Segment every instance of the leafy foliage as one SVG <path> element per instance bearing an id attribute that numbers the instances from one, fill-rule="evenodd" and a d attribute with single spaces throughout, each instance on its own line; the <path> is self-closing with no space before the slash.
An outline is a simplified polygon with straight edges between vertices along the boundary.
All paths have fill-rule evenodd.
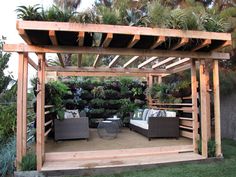
<path id="1" fill-rule="evenodd" d="M 2 177 L 10 175 L 15 171 L 15 167 L 14 163 L 16 156 L 16 140 L 15 136 L 12 137 L 8 139 L 9 140 L 2 142 L 1 140 L 0 149 L 0 163 L 1 161 L 0 169 L 0 173 Z"/>
<path id="2" fill-rule="evenodd" d="M 117 10 L 111 9 L 107 7 L 103 6 L 99 6 L 98 9 L 99 16 L 100 14 L 102 17 L 102 22 L 100 23 L 106 24 L 110 24 L 114 25 L 119 24 L 120 17 L 119 16 L 119 11 Z"/>
<path id="3" fill-rule="evenodd" d="M 145 27 L 149 26 L 150 22 L 148 15 L 143 11 L 139 9 L 126 9 L 126 13 L 124 19 L 123 18 L 124 24 L 131 26 L 147 26 Z"/>
<path id="4" fill-rule="evenodd" d="M 44 19 L 42 15 L 42 10 L 43 8 L 38 4 L 37 4 L 33 6 L 18 6 L 18 8 L 16 10 L 17 14 L 17 18 L 25 20 L 31 20 L 40 21 L 44 20 Z"/>
<path id="5" fill-rule="evenodd" d="M 29 171 L 36 170 L 36 155 L 33 153 L 27 153 L 25 156 L 24 155 L 20 164 L 21 170 L 24 171 Z"/>

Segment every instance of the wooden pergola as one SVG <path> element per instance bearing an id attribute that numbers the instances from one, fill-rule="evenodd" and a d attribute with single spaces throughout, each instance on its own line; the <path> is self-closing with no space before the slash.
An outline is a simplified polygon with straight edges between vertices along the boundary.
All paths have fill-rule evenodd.
<path id="1" fill-rule="evenodd" d="M 209 85 L 210 79 L 209 74 L 212 68 L 213 74 L 214 112 L 214 117 L 216 149 L 216 156 L 221 156 L 220 106 L 219 83 L 219 74 L 218 61 L 231 59 L 228 53 L 217 52 L 222 48 L 231 45 L 231 34 L 199 31 L 188 31 L 169 29 L 106 25 L 98 24 L 86 24 L 55 22 L 17 21 L 17 29 L 20 35 L 27 44 L 4 44 L 4 51 L 9 52 L 17 52 L 19 56 L 17 103 L 17 162 L 18 168 L 22 158 L 26 153 L 26 138 L 27 96 L 27 91 L 28 63 L 37 70 L 38 74 L 37 115 L 37 139 L 36 144 L 37 166 L 37 170 L 41 170 L 43 165 L 45 156 L 44 147 L 45 105 L 44 101 L 45 91 L 45 72 L 56 72 L 57 76 L 146 76 L 150 87 L 155 81 L 161 82 L 162 77 L 185 70 L 191 69 L 192 103 L 190 109 L 192 117 L 190 124 L 192 128 L 192 134 L 182 132 L 182 135 L 190 136 L 193 140 L 193 152 L 197 152 L 197 142 L 199 138 L 199 134 L 198 129 L 201 127 L 202 156 L 207 158 L 208 154 L 208 141 L 211 137 L 210 118 L 210 94 L 211 90 Z M 78 54 L 78 60 L 77 66 L 66 66 L 63 58 L 63 54 Z M 60 66 L 52 66 L 48 65 L 45 53 L 57 53 L 60 62 Z M 91 66 L 82 67 L 83 54 L 95 54 L 96 56 Z M 99 65 L 101 56 L 115 56 L 107 66 Z M 28 53 L 36 53 L 38 57 L 38 65 L 28 56 Z M 198 99 L 197 87 L 200 87 L 200 113 L 198 110 L 197 98 Z M 92 36 L 94 34 L 100 34 L 102 37 L 95 43 Z M 122 63 L 122 56 L 130 56 L 129 60 Z M 197 72 L 199 68 L 200 81 L 197 81 Z M 198 121 L 198 111 L 201 118 L 200 125 Z M 183 118 L 183 122 L 190 121 Z M 123 64 L 117 65 L 118 61 Z"/>

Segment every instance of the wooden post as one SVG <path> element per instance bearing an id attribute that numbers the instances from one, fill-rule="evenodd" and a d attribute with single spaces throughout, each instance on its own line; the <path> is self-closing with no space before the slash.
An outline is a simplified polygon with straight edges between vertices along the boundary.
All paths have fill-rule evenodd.
<path id="1" fill-rule="evenodd" d="M 158 76 L 158 84 L 161 84 L 162 82 L 162 76 Z"/>
<path id="2" fill-rule="evenodd" d="M 27 143 L 27 102 L 28 80 L 28 54 L 25 53 L 24 55 L 23 66 L 23 92 L 22 97 L 23 95 L 22 108 L 22 116 L 23 114 L 22 121 L 22 145 L 23 149 L 22 150 L 22 154 L 23 156 L 26 155 Z"/>
<path id="3" fill-rule="evenodd" d="M 205 68 L 205 73 L 207 88 L 207 93 L 206 97 L 207 101 L 207 109 L 208 107 L 207 112 L 207 131 L 208 129 L 207 136 L 208 140 L 212 139 L 211 138 L 211 111 L 210 106 L 211 108 L 210 103 L 210 86 L 209 82 L 210 82 L 209 70 L 207 66 L 207 64 Z"/>
<path id="4" fill-rule="evenodd" d="M 37 134 L 36 150 L 37 154 L 37 170 L 40 171 L 42 167 L 44 158 L 44 131 L 45 115 L 44 111 L 45 87 L 45 58 L 44 54 L 38 54 L 39 59 L 38 68 L 38 79 L 37 92 L 38 90 L 37 99 L 37 130 L 36 128 Z"/>
<path id="5" fill-rule="evenodd" d="M 200 60 L 200 66 L 199 70 L 200 76 L 200 88 L 201 104 L 200 102 L 201 108 L 201 133 L 202 151 L 202 155 L 207 158 L 208 156 L 208 138 L 207 134 L 208 132 L 207 127 L 208 129 L 207 125 L 208 117 L 207 119 L 208 112 L 207 114 L 207 109 L 209 109 L 207 102 L 207 85 L 206 74 L 207 70 L 205 69 L 206 65 L 204 60 Z"/>
<path id="6" fill-rule="evenodd" d="M 147 75 L 148 88 L 152 87 L 153 83 L 153 76 L 150 74 Z M 148 99 L 148 105 L 151 106 L 152 100 L 151 96 L 149 94 Z"/>
<path id="7" fill-rule="evenodd" d="M 198 113 L 197 96 L 197 86 L 196 69 L 196 64 L 194 59 L 192 60 L 191 71 L 191 79 L 192 95 L 192 105 L 193 103 L 192 109 L 193 113 L 192 111 L 193 125 L 193 142 L 194 152 L 197 153 L 198 151 Z"/>
<path id="8" fill-rule="evenodd" d="M 17 170 L 20 170 L 20 164 L 22 159 L 23 153 L 23 143 L 22 138 L 23 132 L 22 134 L 23 122 L 23 86 L 24 68 L 24 55 L 23 53 L 19 53 L 18 73 L 18 77 L 17 92 L 17 129 L 16 146 L 16 158 Z"/>
<path id="9" fill-rule="evenodd" d="M 214 105 L 215 123 L 215 133 L 216 151 L 216 155 L 217 157 L 221 157 L 222 156 L 221 145 L 221 131 L 220 114 L 220 96 L 219 79 L 219 75 L 218 60 L 214 60 L 213 63 L 213 78 L 214 96 Z"/>

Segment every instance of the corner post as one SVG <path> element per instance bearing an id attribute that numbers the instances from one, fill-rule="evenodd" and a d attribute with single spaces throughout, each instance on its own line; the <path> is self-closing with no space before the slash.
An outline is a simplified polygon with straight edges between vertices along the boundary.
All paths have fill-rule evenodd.
<path id="1" fill-rule="evenodd" d="M 153 83 L 153 75 L 149 74 L 148 75 L 148 86 L 149 88 L 152 87 Z M 152 104 L 152 99 L 150 95 L 148 97 L 148 105 L 151 106 Z"/>
<path id="2" fill-rule="evenodd" d="M 44 155 L 44 132 L 45 114 L 44 110 L 45 100 L 45 55 L 41 53 L 39 54 L 38 55 L 38 76 L 37 93 L 38 91 L 37 98 L 37 129 L 36 127 L 37 135 L 36 147 L 37 157 L 37 171 L 41 171 L 42 165 L 43 165 Z"/>
<path id="3" fill-rule="evenodd" d="M 198 113 L 197 96 L 197 86 L 196 69 L 196 64 L 194 59 L 192 59 L 191 68 L 191 82 L 192 98 L 192 110 L 193 126 L 193 144 L 194 152 L 197 153 L 198 151 L 198 139 L 199 141 L 198 132 Z"/>
<path id="4" fill-rule="evenodd" d="M 22 123 L 22 145 L 23 149 L 22 150 L 22 154 L 23 156 L 26 155 L 27 147 L 27 100 L 28 84 L 28 55 L 26 52 L 23 57 L 24 58 L 23 63 L 23 91 L 22 98 L 23 96 L 22 106 L 23 110 L 22 111 L 23 116 Z"/>
<path id="5" fill-rule="evenodd" d="M 208 118 L 209 120 L 208 113 L 208 109 L 210 109 L 209 104 L 207 88 L 207 74 L 208 70 L 205 68 L 207 67 L 205 61 L 206 60 L 200 60 L 200 66 L 199 70 L 200 74 L 200 94 L 201 100 L 200 98 L 201 104 L 200 102 L 201 108 L 201 132 L 202 156 L 207 158 L 208 156 Z"/>
<path id="6" fill-rule="evenodd" d="M 222 156 L 221 143 L 221 131 L 220 114 L 220 95 L 219 78 L 219 73 L 218 60 L 214 60 L 213 63 L 213 81 L 214 99 L 214 105 L 215 123 L 215 133 L 216 151 L 216 155 L 217 157 L 221 157 Z"/>

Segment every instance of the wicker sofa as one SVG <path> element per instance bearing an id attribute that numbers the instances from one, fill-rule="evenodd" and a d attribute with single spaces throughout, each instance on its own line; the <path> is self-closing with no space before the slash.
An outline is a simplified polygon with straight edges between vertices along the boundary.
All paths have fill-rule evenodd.
<path id="1" fill-rule="evenodd" d="M 82 117 L 78 118 L 71 118 L 62 120 L 56 119 L 54 121 L 54 128 L 55 134 L 54 138 L 57 142 L 57 140 L 78 139 L 89 139 L 89 122 L 88 117 Z"/>
<path id="2" fill-rule="evenodd" d="M 147 113 L 146 115 L 142 115 L 139 119 L 135 118 L 132 118 L 130 121 L 130 130 L 136 131 L 137 132 L 145 136 L 150 140 L 153 138 L 178 138 L 179 136 L 179 118 L 175 116 L 174 116 L 173 112 L 169 112 L 170 114 L 168 115 L 167 113 L 167 117 L 154 117 L 152 113 Z M 148 110 L 148 112 L 149 112 L 154 110 Z M 168 117 L 170 115 L 173 117 Z"/>

